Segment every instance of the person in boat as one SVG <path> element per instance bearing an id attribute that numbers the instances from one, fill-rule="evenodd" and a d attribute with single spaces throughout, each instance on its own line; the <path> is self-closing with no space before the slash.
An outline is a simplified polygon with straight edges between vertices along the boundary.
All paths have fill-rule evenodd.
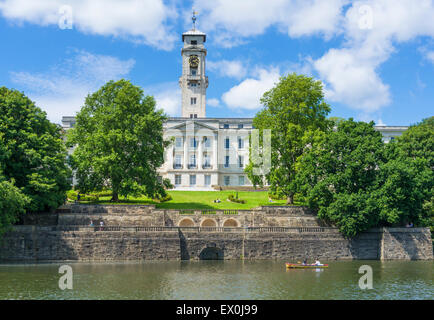
<path id="1" fill-rule="evenodd" d="M 307 259 L 304 259 L 302 265 L 307 265 Z"/>
<path id="2" fill-rule="evenodd" d="M 319 260 L 320 259 L 316 259 L 316 261 L 314 265 L 318 266 L 322 265 Z"/>

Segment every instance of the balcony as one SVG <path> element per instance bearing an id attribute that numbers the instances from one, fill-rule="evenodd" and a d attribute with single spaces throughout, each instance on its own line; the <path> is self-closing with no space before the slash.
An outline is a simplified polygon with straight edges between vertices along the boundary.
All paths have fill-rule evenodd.
<path id="1" fill-rule="evenodd" d="M 203 166 L 202 164 L 202 169 L 209 169 L 207 170 L 212 169 L 212 165 L 210 164 L 204 164 Z"/>
<path id="2" fill-rule="evenodd" d="M 187 80 L 196 81 L 200 81 L 201 79 L 201 75 L 187 75 Z"/>
<path id="3" fill-rule="evenodd" d="M 197 169 L 197 165 L 195 164 L 189 164 L 188 167 L 188 169 Z"/>
<path id="4" fill-rule="evenodd" d="M 174 164 L 173 167 L 173 169 L 183 169 L 183 165 L 181 164 Z"/>

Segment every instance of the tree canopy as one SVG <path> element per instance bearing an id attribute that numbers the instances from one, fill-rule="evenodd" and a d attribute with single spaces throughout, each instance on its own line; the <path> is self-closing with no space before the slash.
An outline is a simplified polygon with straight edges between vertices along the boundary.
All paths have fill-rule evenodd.
<path id="1" fill-rule="evenodd" d="M 315 131 L 326 131 L 333 123 L 325 118 L 330 111 L 329 105 L 325 102 L 321 82 L 306 76 L 293 73 L 281 78 L 274 88 L 265 93 L 260 102 L 265 106 L 255 117 L 253 121 L 254 128 L 259 129 L 261 138 L 265 129 L 271 129 L 271 165 L 270 172 L 263 177 L 254 176 L 253 169 L 257 164 L 250 162 L 246 169 L 247 174 L 252 182 L 262 186 L 264 181 L 268 181 L 271 191 L 287 197 L 288 203 L 292 204 L 298 188 L 296 178 L 297 168 L 296 163 L 306 147 L 311 141 Z M 263 148 L 263 141 L 260 137 L 261 144 Z"/>
<path id="2" fill-rule="evenodd" d="M 87 97 L 81 111 L 77 114 L 75 127 L 68 132 L 68 145 L 75 145 L 75 149 L 71 158 L 71 165 L 76 171 L 76 176 L 78 180 L 78 187 L 82 192 L 86 192 L 110 188 L 113 192 L 113 201 L 117 201 L 120 194 L 126 196 L 130 194 L 144 194 L 152 197 L 165 196 L 164 184 L 158 180 L 157 170 L 164 162 L 164 149 L 170 142 L 163 140 L 163 124 L 166 118 L 162 110 L 156 110 L 156 103 L 153 97 L 144 95 L 143 90 L 126 80 L 110 81 L 94 93 Z"/>
<path id="3" fill-rule="evenodd" d="M 26 210 L 37 212 L 56 208 L 64 202 L 66 192 L 70 187 L 69 179 L 71 173 L 66 163 L 67 152 L 63 141 L 61 128 L 47 119 L 46 114 L 21 92 L 0 87 L 0 139 L 2 147 L 0 147 L 0 168 L 3 172 L 6 181 L 15 181 L 15 186 L 31 199 L 26 204 Z"/>
<path id="4" fill-rule="evenodd" d="M 317 210 L 319 217 L 336 225 L 344 235 L 351 237 L 370 228 L 380 226 L 400 226 L 410 222 L 416 225 L 425 226 L 432 220 L 432 202 L 434 174 L 429 165 L 430 150 L 423 141 L 430 135 L 420 134 L 421 128 L 412 128 L 401 137 L 388 144 L 383 144 L 381 133 L 375 130 L 373 123 L 356 122 L 351 119 L 338 122 L 336 130 L 317 135 L 315 143 L 308 147 L 300 160 L 297 178 L 301 187 L 300 189 L 309 206 Z M 405 144 L 410 142 L 421 147 L 413 148 Z M 418 132 L 415 139 L 412 131 Z"/>
<path id="5" fill-rule="evenodd" d="M 25 213 L 25 208 L 31 200 L 26 196 L 12 183 L 4 180 L 0 172 L 0 236 L 5 232 L 9 230 L 10 226 L 18 221 L 19 215 Z"/>

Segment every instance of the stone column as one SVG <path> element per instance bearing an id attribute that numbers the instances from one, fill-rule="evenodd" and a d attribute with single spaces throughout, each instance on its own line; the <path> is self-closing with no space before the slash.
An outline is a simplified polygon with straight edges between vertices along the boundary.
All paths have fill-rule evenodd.
<path id="1" fill-rule="evenodd" d="M 213 155 L 212 166 L 213 170 L 218 170 L 218 135 L 216 132 L 214 135 L 214 139 L 212 142 Z"/>
<path id="2" fill-rule="evenodd" d="M 198 170 L 202 170 L 202 161 L 203 157 L 202 142 L 203 137 L 201 136 L 199 137 L 197 137 L 197 141 L 198 145 L 197 149 L 198 151 L 198 155 L 197 160 Z"/>
<path id="3" fill-rule="evenodd" d="M 174 145 L 171 145 L 168 149 L 167 158 L 168 168 L 166 169 L 171 170 L 173 169 L 174 161 Z"/>
<path id="4" fill-rule="evenodd" d="M 186 170 L 188 169 L 188 141 L 188 137 L 186 134 L 184 137 L 184 156 L 183 169 Z"/>

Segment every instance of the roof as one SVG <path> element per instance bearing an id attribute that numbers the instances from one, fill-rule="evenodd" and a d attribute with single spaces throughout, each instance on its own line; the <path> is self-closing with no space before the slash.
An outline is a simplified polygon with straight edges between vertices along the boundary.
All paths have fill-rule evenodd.
<path id="1" fill-rule="evenodd" d="M 182 34 L 182 41 L 184 41 L 184 37 L 187 36 L 203 36 L 204 38 L 204 42 L 206 42 L 206 34 L 196 29 L 191 29 L 193 30 L 190 30 Z"/>

